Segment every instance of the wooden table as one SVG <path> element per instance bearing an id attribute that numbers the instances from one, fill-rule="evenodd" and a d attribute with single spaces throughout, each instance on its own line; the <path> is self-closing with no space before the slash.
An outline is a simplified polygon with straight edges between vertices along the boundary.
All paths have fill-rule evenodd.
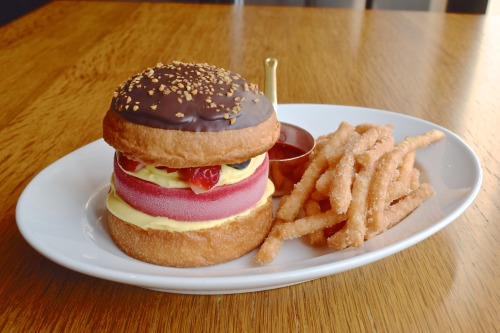
<path id="1" fill-rule="evenodd" d="M 500 113 L 500 17 L 388 11 L 364 11 L 336 9 L 142 3 L 55 1 L 0 29 L 0 89 L 2 108 L 0 115 L 1 204 L 0 247 L 0 331 L 149 331 L 162 328 L 169 331 L 299 332 L 354 331 L 401 332 L 491 332 L 500 330 L 500 257 L 497 252 L 500 245 L 499 137 Z M 161 61 L 165 63 L 175 59 L 211 63 L 240 73 L 252 82 L 263 84 L 263 57 L 278 57 L 278 95 L 281 103 L 320 103 L 354 105 L 389 110 L 425 119 L 446 127 L 463 138 L 480 158 L 484 173 L 483 187 L 471 207 L 452 224 L 423 242 L 390 257 L 346 272 L 285 288 L 244 294 L 203 296 L 162 293 L 87 276 L 59 266 L 36 252 L 22 237 L 16 225 L 15 214 L 16 203 L 23 189 L 38 172 L 65 155 L 101 137 L 101 122 L 115 87 L 132 74 Z"/>

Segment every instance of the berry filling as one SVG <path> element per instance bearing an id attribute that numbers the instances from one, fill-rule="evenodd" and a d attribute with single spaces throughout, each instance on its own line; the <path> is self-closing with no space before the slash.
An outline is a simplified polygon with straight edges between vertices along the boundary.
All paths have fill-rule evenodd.
<path id="1" fill-rule="evenodd" d="M 201 167 L 185 168 L 172 168 L 160 166 L 155 168 L 163 170 L 168 173 L 177 172 L 179 173 L 179 178 L 189 184 L 190 188 L 197 194 L 202 193 L 211 189 L 218 183 L 220 177 L 221 165 L 216 166 Z M 118 153 L 118 163 L 125 171 L 132 172 L 136 172 L 143 168 L 144 164 L 129 159 L 121 153 Z M 251 162 L 249 159 L 247 165 Z"/>
<path id="2" fill-rule="evenodd" d="M 144 164 L 141 163 L 130 159 L 120 153 L 117 154 L 118 157 L 120 166 L 125 170 L 131 172 L 136 172 L 143 168 Z"/>

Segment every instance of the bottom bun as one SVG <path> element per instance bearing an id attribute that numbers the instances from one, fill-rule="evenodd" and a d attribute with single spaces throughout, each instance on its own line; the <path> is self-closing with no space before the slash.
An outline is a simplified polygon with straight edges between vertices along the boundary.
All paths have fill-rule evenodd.
<path id="1" fill-rule="evenodd" d="M 240 257 L 251 251 L 260 245 L 268 234 L 272 225 L 272 197 L 270 197 L 265 204 L 254 209 L 248 214 L 218 227 L 206 229 L 182 232 L 149 229 L 145 230 L 118 218 L 108 211 L 109 228 L 112 239 L 123 252 L 132 257 L 146 262 L 164 266 L 183 267 L 194 267 L 207 266 L 226 262 Z"/>

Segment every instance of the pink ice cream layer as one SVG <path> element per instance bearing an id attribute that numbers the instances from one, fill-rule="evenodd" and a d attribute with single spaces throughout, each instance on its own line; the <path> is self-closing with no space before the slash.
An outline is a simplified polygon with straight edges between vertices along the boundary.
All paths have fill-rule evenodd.
<path id="1" fill-rule="evenodd" d="M 234 184 L 215 187 L 204 193 L 196 194 L 189 188 L 165 188 L 153 183 L 132 176 L 124 172 L 118 165 L 115 157 L 114 168 L 114 181 L 116 193 L 126 202 L 135 209 L 152 216 L 166 217 L 179 221 L 206 221 L 226 218 L 240 213 L 254 206 L 264 194 L 267 184 L 269 164 L 267 154 L 263 162 L 250 177 Z"/>

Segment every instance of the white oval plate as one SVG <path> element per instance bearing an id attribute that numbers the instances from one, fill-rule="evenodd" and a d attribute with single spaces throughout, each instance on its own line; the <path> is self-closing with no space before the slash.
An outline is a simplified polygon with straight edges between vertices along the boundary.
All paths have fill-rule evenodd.
<path id="1" fill-rule="evenodd" d="M 41 254 L 63 266 L 79 272 L 104 279 L 152 289 L 176 293 L 209 294 L 240 293 L 283 287 L 331 275 L 370 263 L 400 251 L 425 239 L 455 220 L 472 202 L 480 189 L 482 178 L 481 166 L 473 151 L 457 136 L 448 130 L 426 121 L 395 113 L 365 108 L 329 105 L 290 104 L 279 106 L 279 120 L 299 125 L 316 136 L 334 131 L 342 120 L 354 125 L 367 122 L 394 125 L 394 136 L 398 142 L 408 135 L 417 135 L 437 127 L 446 133 L 445 140 L 417 152 L 416 162 L 422 173 L 422 180 L 430 183 L 437 193 L 398 225 L 386 232 L 366 242 L 362 248 L 339 251 L 309 247 L 300 240 L 286 241 L 277 258 L 271 264 L 261 267 L 251 263 L 255 251 L 229 263 L 203 268 L 174 268 L 157 266 L 132 259 L 120 251 L 113 243 L 106 229 L 107 222 L 104 217 L 106 196 L 112 168 L 113 149 L 102 140 L 95 141 L 71 153 L 52 164 L 37 175 L 24 190 L 17 204 L 16 213 L 17 224 L 24 238 Z"/>

